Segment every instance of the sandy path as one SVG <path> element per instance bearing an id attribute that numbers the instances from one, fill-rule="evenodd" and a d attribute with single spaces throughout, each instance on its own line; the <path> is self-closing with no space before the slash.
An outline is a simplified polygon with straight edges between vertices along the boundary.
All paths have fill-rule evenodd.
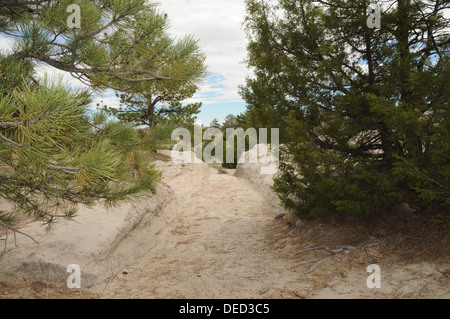
<path id="1" fill-rule="evenodd" d="M 290 288 L 298 279 L 298 274 L 288 269 L 291 263 L 285 259 L 293 253 L 287 249 L 277 249 L 268 235 L 275 215 L 268 207 L 268 202 L 245 181 L 227 174 L 218 174 L 217 170 L 208 167 L 204 164 L 177 165 L 172 163 L 159 162 L 158 166 L 164 171 L 164 181 L 172 187 L 183 203 L 177 219 L 160 236 L 158 243 L 145 257 L 121 274 L 111 280 L 103 287 L 97 287 L 96 291 L 106 298 L 291 298 L 295 296 Z"/>
<path id="2" fill-rule="evenodd" d="M 439 270 L 442 266 L 427 263 L 409 264 L 391 263 L 386 260 L 374 258 L 380 253 L 375 246 L 372 252 L 355 250 L 353 254 L 337 257 L 320 266 L 312 275 L 302 276 L 309 267 L 293 271 L 292 266 L 302 259 L 294 256 L 298 249 L 317 246 L 308 236 L 308 229 L 297 229 L 294 225 L 286 226 L 286 221 L 274 221 L 275 213 L 271 211 L 265 197 L 254 189 L 247 181 L 228 174 L 219 174 L 217 170 L 204 164 L 177 165 L 171 162 L 158 161 L 156 166 L 163 172 L 164 180 L 175 192 L 181 203 L 177 219 L 159 235 L 155 247 L 136 263 L 104 284 L 91 290 L 101 298 L 201 299 L 253 299 L 334 298 L 444 298 L 450 297 L 448 270 Z M 371 263 L 379 263 L 383 269 L 382 289 L 368 289 L 366 282 L 368 276 L 366 268 Z M 320 224 L 315 231 L 321 232 Z"/>
<path id="3" fill-rule="evenodd" d="M 158 234 L 155 246 L 142 258 L 103 284 L 78 291 L 73 291 L 44 284 L 30 284 L 13 287 L 0 285 L 0 298 L 92 298 L 207 299 L 246 299 L 345 298 L 450 298 L 450 270 L 447 259 L 439 263 L 422 262 L 405 264 L 386 257 L 377 246 L 365 250 L 355 249 L 352 253 L 339 255 L 321 265 L 313 274 L 301 276 L 311 265 L 301 266 L 295 272 L 291 267 L 298 262 L 328 255 L 322 252 L 296 257 L 295 253 L 302 249 L 318 246 L 313 234 L 325 239 L 326 244 L 333 248 L 338 244 L 332 240 L 332 233 L 345 231 L 336 226 L 330 230 L 331 225 L 313 224 L 296 228 L 294 219 L 274 220 L 276 214 L 270 210 L 267 200 L 246 181 L 227 174 L 219 174 L 217 170 L 204 164 L 177 165 L 171 162 L 157 161 L 156 166 L 163 172 L 164 182 L 174 190 L 179 203 L 177 217 L 165 230 Z M 367 289 L 367 265 L 376 263 L 382 267 L 382 289 Z M 175 211 L 165 211 L 171 215 Z"/>

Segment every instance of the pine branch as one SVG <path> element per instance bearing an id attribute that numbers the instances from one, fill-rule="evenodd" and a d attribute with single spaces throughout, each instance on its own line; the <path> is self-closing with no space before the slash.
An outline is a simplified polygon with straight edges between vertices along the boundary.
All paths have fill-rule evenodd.
<path id="1" fill-rule="evenodd" d="M 24 1 L 12 1 L 0 0 L 0 5 L 11 6 L 21 6 L 30 5 L 34 5 L 38 6 L 46 2 L 50 2 L 53 0 L 42 0 Z"/>
<path id="2" fill-rule="evenodd" d="M 155 77 L 145 78 L 140 78 L 136 79 L 124 77 L 119 75 L 112 75 L 116 78 L 127 82 L 133 82 L 131 83 L 139 82 L 156 81 L 167 80 L 171 80 L 173 79 L 169 77 L 153 76 Z"/>
<path id="3" fill-rule="evenodd" d="M 20 146 L 21 145 L 7 138 L 3 135 L 0 133 L 0 138 L 1 138 L 5 141 L 10 144 L 12 144 L 16 146 Z"/>
<path id="4" fill-rule="evenodd" d="M 16 127 L 20 126 L 20 123 L 12 122 L 0 122 L 0 127 L 3 128 Z"/>

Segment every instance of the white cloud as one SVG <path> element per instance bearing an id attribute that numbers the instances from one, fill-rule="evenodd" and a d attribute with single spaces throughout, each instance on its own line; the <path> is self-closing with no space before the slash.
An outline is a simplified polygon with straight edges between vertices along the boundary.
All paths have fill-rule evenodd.
<path id="1" fill-rule="evenodd" d="M 95 109 L 97 108 L 97 103 L 100 107 L 104 106 L 107 106 L 113 108 L 120 108 L 120 100 L 116 97 L 114 92 L 112 90 L 108 90 L 103 94 L 99 94 L 93 99 L 93 103 L 92 104 Z"/>
<path id="2" fill-rule="evenodd" d="M 244 84 L 246 75 L 250 74 L 243 61 L 246 57 L 246 48 L 247 42 L 245 34 L 241 27 L 245 14 L 245 4 L 243 0 L 161 0 L 160 9 L 168 14 L 171 26 L 169 32 L 178 38 L 188 35 L 192 35 L 198 40 L 207 58 L 208 71 L 214 75 L 219 75 L 223 77 L 218 86 L 216 82 L 207 81 L 192 100 L 200 101 L 206 104 L 222 102 L 241 102 L 242 100 L 238 93 L 238 85 Z"/>
<path id="3" fill-rule="evenodd" d="M 35 68 L 35 72 L 38 79 L 43 80 L 46 76 L 49 81 L 54 82 L 60 81 L 65 84 L 75 89 L 86 88 L 90 88 L 78 80 L 69 73 L 55 68 L 49 65 L 42 63 L 38 63 Z"/>
<path id="4" fill-rule="evenodd" d="M 5 35 L 1 34 L 0 35 L 0 52 L 6 54 L 11 53 L 14 41 L 11 37 L 6 37 Z"/>

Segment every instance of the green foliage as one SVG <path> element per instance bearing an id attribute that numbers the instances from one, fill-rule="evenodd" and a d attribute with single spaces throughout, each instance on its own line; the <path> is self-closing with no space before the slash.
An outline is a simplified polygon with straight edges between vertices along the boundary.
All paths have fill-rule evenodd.
<path id="1" fill-rule="evenodd" d="M 195 103 L 184 105 L 180 102 L 171 102 L 171 104 L 165 105 L 160 105 L 161 101 L 160 99 L 154 100 L 141 94 L 125 95 L 120 95 L 121 103 L 125 104 L 125 107 L 119 108 L 113 108 L 105 106 L 101 109 L 106 113 L 114 116 L 122 122 L 131 124 L 135 126 L 146 126 L 150 128 L 154 128 L 160 125 L 165 125 L 172 124 L 177 127 L 185 127 L 191 125 L 195 122 L 196 115 L 200 113 L 201 103 Z"/>
<path id="2" fill-rule="evenodd" d="M 155 74 L 161 75 L 152 81 L 129 81 L 125 84 L 119 81 L 115 88 L 120 99 L 121 108 L 112 108 L 105 105 L 104 110 L 117 117 L 121 121 L 138 126 L 154 127 L 160 124 L 172 123 L 181 127 L 195 120 L 195 115 L 200 112 L 201 103 L 195 103 L 184 105 L 183 101 L 193 96 L 206 75 L 205 56 L 200 50 L 198 42 L 191 36 L 187 36 L 177 41 L 169 35 L 167 31 L 169 24 L 167 15 L 159 13 L 152 7 L 145 11 L 138 13 L 134 28 L 134 32 L 122 38 L 115 38 L 114 46 L 117 53 L 117 59 L 125 61 L 127 65 L 133 65 L 137 67 L 126 67 L 134 72 L 142 65 L 146 65 L 149 70 L 143 78 L 155 78 Z M 122 46 L 133 48 L 133 44 L 137 44 L 136 49 L 123 52 Z"/>
<path id="3" fill-rule="evenodd" d="M 258 127 L 279 127 L 281 131 L 281 142 L 285 144 L 280 173 L 274 186 L 284 204 L 295 211 L 299 217 L 310 218 L 333 213 L 366 215 L 390 208 L 400 201 L 408 201 L 417 206 L 435 203 L 448 210 L 450 201 L 449 148 L 450 55 L 448 35 L 450 23 L 442 14 L 445 7 L 443 3 L 435 5 L 430 1 L 393 1 L 383 13 L 381 30 L 373 30 L 366 27 L 367 1 L 335 1 L 329 3 L 306 0 L 280 0 L 278 4 L 270 5 L 265 1 L 248 0 L 245 24 L 249 39 L 247 64 L 255 70 L 255 76 L 247 79 L 246 85 L 240 88 L 241 94 L 248 104 L 246 116 L 249 124 Z"/>
<path id="4" fill-rule="evenodd" d="M 162 149 L 172 149 L 174 142 L 171 138 L 172 137 L 172 133 L 177 127 L 173 124 L 161 124 L 150 129 L 142 130 L 142 138 L 141 142 L 145 148 L 153 150 Z"/>
<path id="5" fill-rule="evenodd" d="M 0 54 L 0 85 L 1 89 L 0 94 L 5 94 L 17 87 L 25 83 L 32 83 L 33 68 L 32 67 L 31 61 L 26 60 L 24 61 L 18 61 L 13 57 Z"/>
<path id="6" fill-rule="evenodd" d="M 238 139 L 235 135 L 234 140 L 234 145 L 233 149 L 226 139 L 226 134 L 224 133 L 223 155 L 224 157 L 222 165 L 223 168 L 234 169 L 236 169 L 241 154 L 238 154 Z M 246 152 L 250 150 L 250 146 L 249 137 L 245 135 L 245 141 L 244 150 L 242 151 Z M 233 157 L 233 162 L 228 163 L 227 160 L 227 154 L 232 151 Z"/>
<path id="7" fill-rule="evenodd" d="M 73 91 L 59 85 L 44 83 L 42 87 L 32 87 L 26 85 L 0 97 L 0 198 L 15 205 L 15 213 L 25 213 L 36 217 L 51 225 L 56 216 L 72 217 L 75 211 L 73 205 L 79 203 L 92 205 L 103 200 L 107 204 L 114 204 L 121 200 L 129 199 L 145 191 L 153 190 L 159 178 L 158 174 L 152 167 L 140 146 L 141 141 L 134 129 L 119 123 L 111 123 L 101 116 L 87 117 L 85 112 L 90 100 L 85 92 Z M 9 223 L 11 215 L 2 214 L 0 222 Z"/>
<path id="8" fill-rule="evenodd" d="M 32 215 L 50 226 L 57 217 L 74 217 L 77 204 L 93 205 L 99 202 L 111 205 L 153 190 L 160 176 L 151 164 L 150 147 L 156 147 L 161 137 L 167 135 L 167 128 L 143 134 L 127 123 L 110 121 L 104 112 L 88 115 L 88 108 L 91 101 L 92 90 L 76 90 L 48 81 L 40 82 L 35 79 L 34 66 L 46 64 L 72 75 L 95 90 L 111 88 L 127 94 L 158 94 L 174 111 L 161 117 L 159 124 L 164 127 L 167 121 L 178 123 L 188 120 L 187 112 L 179 112 L 182 99 L 192 96 L 204 74 L 204 56 L 198 49 L 197 41 L 188 36 L 177 41 L 167 35 L 168 17 L 159 11 L 155 3 L 142 0 L 62 1 L 0 1 L 0 32 L 8 34 L 13 43 L 12 52 L 8 56 L 0 55 L 0 200 L 12 204 L 14 210 L 0 213 L 0 224 L 11 223 L 18 213 Z M 66 23 L 68 4 L 79 3 L 81 10 L 81 29 L 69 29 Z M 199 104 L 187 108 L 193 114 L 198 111 Z"/>
<path id="9" fill-rule="evenodd" d="M 133 93 L 147 91 L 141 89 L 148 87 L 147 93 L 155 91 L 170 95 L 172 91 L 182 92 L 192 92 L 196 87 L 197 82 L 204 72 L 204 57 L 198 50 L 198 43 L 189 35 L 177 41 L 167 35 L 168 21 L 167 15 L 158 10 L 157 4 L 143 0 L 103 0 L 99 1 L 79 0 L 45 1 L 37 0 L 24 2 L 0 1 L 0 32 L 6 32 L 15 39 L 14 52 L 13 56 L 19 60 L 33 59 L 70 73 L 88 85 L 101 89 L 113 88 L 121 92 Z M 70 14 L 66 12 L 67 7 L 74 3 L 79 4 L 81 12 L 81 28 L 69 29 L 66 21 Z"/>
<path id="10" fill-rule="evenodd" d="M 237 167 L 238 161 L 241 155 L 238 152 L 238 138 L 236 135 L 232 137 L 234 142 L 227 139 L 227 129 L 243 129 L 240 125 L 242 120 L 242 116 L 235 116 L 231 114 L 225 117 L 225 120 L 222 126 L 219 123 L 217 119 L 213 119 L 213 120 L 210 124 L 210 128 L 220 129 L 222 134 L 223 140 L 223 147 L 222 152 L 223 158 L 219 160 L 221 160 L 223 168 L 234 169 Z M 244 149 L 241 151 L 245 152 L 250 150 L 250 141 L 249 136 L 245 135 Z M 227 162 L 227 154 L 233 154 L 233 161 Z M 209 144 L 209 141 L 202 144 L 204 146 Z M 215 151 L 213 151 L 211 155 L 216 156 Z M 201 150 L 203 153 L 203 148 Z"/>
<path id="11" fill-rule="evenodd" d="M 210 125 L 211 128 L 221 128 L 221 126 L 219 122 L 215 117 L 211 122 Z"/>

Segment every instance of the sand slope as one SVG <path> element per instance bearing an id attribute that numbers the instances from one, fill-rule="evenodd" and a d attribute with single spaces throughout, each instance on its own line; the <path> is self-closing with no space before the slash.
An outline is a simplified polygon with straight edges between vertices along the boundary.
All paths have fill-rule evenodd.
<path id="1" fill-rule="evenodd" d="M 91 209 L 83 206 L 79 208 L 78 214 L 73 221 L 64 220 L 59 222 L 48 232 L 40 222 L 34 222 L 19 230 L 38 240 L 38 244 L 23 236 L 17 234 L 17 247 L 12 234 L 8 238 L 6 250 L 0 258 L 0 281 L 13 284 L 24 282 L 40 282 L 60 286 L 65 285 L 68 276 L 67 267 L 73 264 L 79 265 L 82 273 L 81 279 L 83 287 L 88 287 L 102 282 L 144 255 L 150 248 L 154 246 L 159 232 L 165 229 L 178 212 L 178 206 L 172 190 L 164 184 L 157 186 L 156 194 L 150 194 L 134 200 L 109 209 L 99 205 Z"/>

